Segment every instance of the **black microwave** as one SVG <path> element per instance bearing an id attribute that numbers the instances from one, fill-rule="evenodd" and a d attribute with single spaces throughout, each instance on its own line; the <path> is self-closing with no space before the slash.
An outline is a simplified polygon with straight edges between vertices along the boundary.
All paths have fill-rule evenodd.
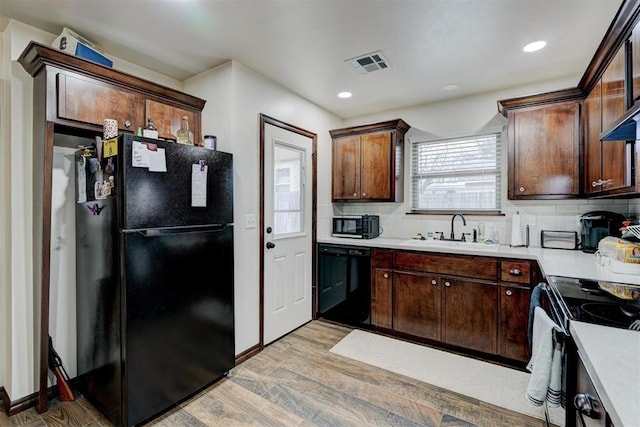
<path id="1" fill-rule="evenodd" d="M 362 215 L 360 216 L 353 216 L 333 217 L 332 235 L 334 237 L 342 237 L 366 239 L 371 239 L 379 236 L 380 232 L 380 224 L 378 215 Z"/>

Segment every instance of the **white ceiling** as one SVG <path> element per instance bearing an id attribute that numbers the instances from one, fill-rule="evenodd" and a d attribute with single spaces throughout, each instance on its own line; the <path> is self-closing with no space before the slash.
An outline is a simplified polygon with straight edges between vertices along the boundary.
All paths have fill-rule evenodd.
<path id="1" fill-rule="evenodd" d="M 553 79 L 574 76 L 577 84 L 620 6 L 622 0 L 101 0 L 0 0 L 0 14 L 57 34 L 66 26 L 99 46 L 104 52 L 178 79 L 183 80 L 230 60 L 235 60 L 341 117 L 346 118 Z M 380 49 L 392 66 L 388 69 L 365 75 L 357 74 L 344 60 Z M 547 47 L 538 53 L 526 54 L 521 51 L 525 44 L 540 39 L 548 41 Z M 351 100 L 338 99 L 336 94 L 344 89 L 353 92 Z M 461 85 L 458 91 L 443 91 L 442 87 L 449 84 Z"/>

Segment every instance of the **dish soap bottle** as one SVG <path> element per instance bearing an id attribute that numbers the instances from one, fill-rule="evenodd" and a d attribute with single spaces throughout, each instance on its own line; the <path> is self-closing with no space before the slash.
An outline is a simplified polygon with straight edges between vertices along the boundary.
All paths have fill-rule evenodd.
<path id="1" fill-rule="evenodd" d="M 182 127 L 177 131 L 176 135 L 177 139 L 177 143 L 193 145 L 193 132 L 189 128 L 188 116 L 182 116 Z"/>

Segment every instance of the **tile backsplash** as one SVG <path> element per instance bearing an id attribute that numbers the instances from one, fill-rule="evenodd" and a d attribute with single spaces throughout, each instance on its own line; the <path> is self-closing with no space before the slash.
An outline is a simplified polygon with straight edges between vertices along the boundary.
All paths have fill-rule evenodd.
<path id="1" fill-rule="evenodd" d="M 540 232 L 544 230 L 565 231 L 579 231 L 579 216 L 586 212 L 598 210 L 614 211 L 623 214 L 632 219 L 640 217 L 640 199 L 590 199 L 584 200 L 538 201 L 503 201 L 502 215 L 465 215 L 467 225 L 463 226 L 462 221 L 457 217 L 455 224 L 456 238 L 459 238 L 461 232 L 471 232 L 480 223 L 484 223 L 486 235 L 491 235 L 491 230 L 497 230 L 502 244 L 508 244 L 511 240 L 511 227 L 513 214 L 518 210 L 521 217 L 522 237 L 523 243 L 525 239 L 525 227 L 529 224 L 530 246 L 540 246 Z M 318 237 L 326 237 L 331 235 L 331 220 L 332 216 L 371 214 L 378 214 L 383 232 L 381 237 L 402 238 L 410 238 L 417 233 L 425 234 L 430 231 L 444 232 L 447 238 L 451 230 L 451 215 L 420 215 L 408 214 L 410 206 L 406 203 L 335 203 L 318 205 Z"/>

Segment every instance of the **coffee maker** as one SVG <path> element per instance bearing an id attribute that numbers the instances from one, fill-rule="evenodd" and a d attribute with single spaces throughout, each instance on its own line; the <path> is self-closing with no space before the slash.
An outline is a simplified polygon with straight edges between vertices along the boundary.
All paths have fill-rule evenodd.
<path id="1" fill-rule="evenodd" d="M 607 211 L 593 211 L 582 214 L 580 218 L 580 234 L 582 251 L 588 253 L 593 253 L 597 250 L 599 241 L 603 238 L 609 236 L 619 237 L 623 234 L 620 230 L 623 225 L 623 221 L 626 221 L 626 217 L 618 213 Z"/>

